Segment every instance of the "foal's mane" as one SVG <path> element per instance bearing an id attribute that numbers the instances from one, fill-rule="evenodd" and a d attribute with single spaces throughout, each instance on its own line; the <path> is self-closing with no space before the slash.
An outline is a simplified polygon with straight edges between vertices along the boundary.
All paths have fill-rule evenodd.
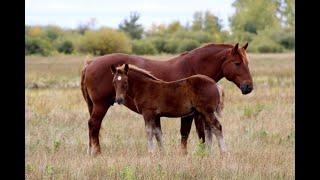
<path id="1" fill-rule="evenodd" d="M 129 71 L 132 71 L 140 74 L 148 78 L 150 78 L 154 80 L 160 81 L 164 81 L 160 79 L 151 74 L 151 72 L 144 69 L 143 69 L 131 64 L 129 64 Z M 119 68 L 124 69 L 124 65 L 123 65 Z"/>

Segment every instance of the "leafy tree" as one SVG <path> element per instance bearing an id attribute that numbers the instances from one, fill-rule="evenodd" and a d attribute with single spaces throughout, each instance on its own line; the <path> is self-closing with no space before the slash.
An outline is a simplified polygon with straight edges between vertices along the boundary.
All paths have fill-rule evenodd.
<path id="1" fill-rule="evenodd" d="M 206 32 L 213 33 L 220 33 L 222 28 L 221 21 L 221 19 L 220 19 L 209 11 L 206 11 L 204 17 L 204 29 Z"/>
<path id="2" fill-rule="evenodd" d="M 278 13 L 280 14 L 280 18 L 282 23 L 284 26 L 285 27 L 290 29 L 294 29 L 295 23 L 295 1 L 293 0 L 279 0 L 277 1 L 278 5 Z"/>
<path id="3" fill-rule="evenodd" d="M 175 22 L 170 23 L 167 28 L 167 32 L 170 33 L 174 33 L 178 31 L 179 30 L 183 29 L 183 27 L 179 21 L 173 21 Z"/>
<path id="4" fill-rule="evenodd" d="M 120 25 L 119 23 L 119 29 L 123 31 L 129 35 L 132 39 L 141 39 L 142 37 L 143 31 L 144 31 L 142 26 L 141 24 L 137 24 L 138 19 L 139 21 L 140 15 L 136 12 L 132 12 L 131 14 L 130 12 L 130 16 L 129 20 L 125 19 Z"/>
<path id="5" fill-rule="evenodd" d="M 278 4 L 275 0 L 237 0 L 231 5 L 236 8 L 235 14 L 230 18 L 231 24 L 231 28 L 233 32 L 243 32 L 243 31 L 255 34 L 260 30 L 262 30 L 268 27 L 276 27 L 280 25 L 280 21 L 276 14 L 277 14 Z"/>
<path id="6" fill-rule="evenodd" d="M 204 20 L 203 19 L 202 12 L 198 11 L 199 12 L 195 12 L 193 16 L 193 19 L 191 29 L 194 31 L 201 31 L 203 28 L 203 24 Z"/>
<path id="7" fill-rule="evenodd" d="M 95 26 L 96 22 L 96 19 L 94 18 L 89 19 L 86 23 L 79 24 L 77 28 L 78 32 L 83 35 L 84 33 L 85 35 L 85 32 L 91 29 Z"/>

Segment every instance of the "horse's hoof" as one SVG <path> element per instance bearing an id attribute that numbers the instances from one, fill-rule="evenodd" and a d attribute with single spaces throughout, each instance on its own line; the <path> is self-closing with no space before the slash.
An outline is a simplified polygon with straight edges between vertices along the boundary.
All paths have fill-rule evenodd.
<path id="1" fill-rule="evenodd" d="M 183 148 L 181 149 L 180 150 L 180 154 L 183 155 L 187 155 L 188 153 L 187 149 Z"/>
<path id="2" fill-rule="evenodd" d="M 227 151 L 221 151 L 220 153 L 222 158 L 224 158 L 228 156 L 229 156 L 229 152 Z"/>
<path id="3" fill-rule="evenodd" d="M 96 148 L 92 148 L 90 149 L 89 147 L 88 152 L 88 154 L 91 156 L 96 156 L 101 154 L 101 153 L 100 149 Z"/>

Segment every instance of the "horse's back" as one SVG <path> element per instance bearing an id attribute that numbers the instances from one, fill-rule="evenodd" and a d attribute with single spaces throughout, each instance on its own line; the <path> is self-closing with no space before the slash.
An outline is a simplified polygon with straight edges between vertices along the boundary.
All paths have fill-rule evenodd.
<path id="1" fill-rule="evenodd" d="M 219 100 L 219 90 L 217 86 L 216 82 L 207 76 L 203 75 L 193 75 L 186 79 L 186 80 L 188 83 L 189 88 L 193 94 L 195 101 L 201 101 L 210 104 L 214 103 L 216 105 Z"/>
<path id="2" fill-rule="evenodd" d="M 216 82 L 212 79 L 209 77 L 205 75 L 197 74 L 198 75 L 194 75 L 187 78 L 186 79 L 191 86 L 199 88 L 210 86 L 216 86 Z"/>

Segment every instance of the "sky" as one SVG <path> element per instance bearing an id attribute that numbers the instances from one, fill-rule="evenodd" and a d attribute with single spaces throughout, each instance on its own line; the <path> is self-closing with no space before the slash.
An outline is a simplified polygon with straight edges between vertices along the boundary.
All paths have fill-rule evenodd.
<path id="1" fill-rule="evenodd" d="M 140 19 L 137 21 L 146 29 L 150 28 L 152 24 L 159 24 L 161 23 L 168 24 L 174 21 L 179 20 L 184 26 L 188 21 L 191 22 L 194 12 L 199 11 L 204 11 L 208 10 L 217 16 L 222 20 L 223 29 L 228 30 L 229 28 L 229 23 L 228 18 L 233 14 L 235 10 L 231 5 L 235 0 L 117 0 L 113 1 L 107 0 L 55 0 L 50 1 L 38 0 L 25 0 L 25 21 L 26 25 L 57 25 L 66 28 L 75 28 L 80 24 L 88 22 L 89 19 L 93 18 L 96 20 L 95 27 L 108 26 L 106 27 L 118 28 L 118 26 L 124 19 L 129 17 L 130 12 L 137 11 L 140 15 Z"/>

